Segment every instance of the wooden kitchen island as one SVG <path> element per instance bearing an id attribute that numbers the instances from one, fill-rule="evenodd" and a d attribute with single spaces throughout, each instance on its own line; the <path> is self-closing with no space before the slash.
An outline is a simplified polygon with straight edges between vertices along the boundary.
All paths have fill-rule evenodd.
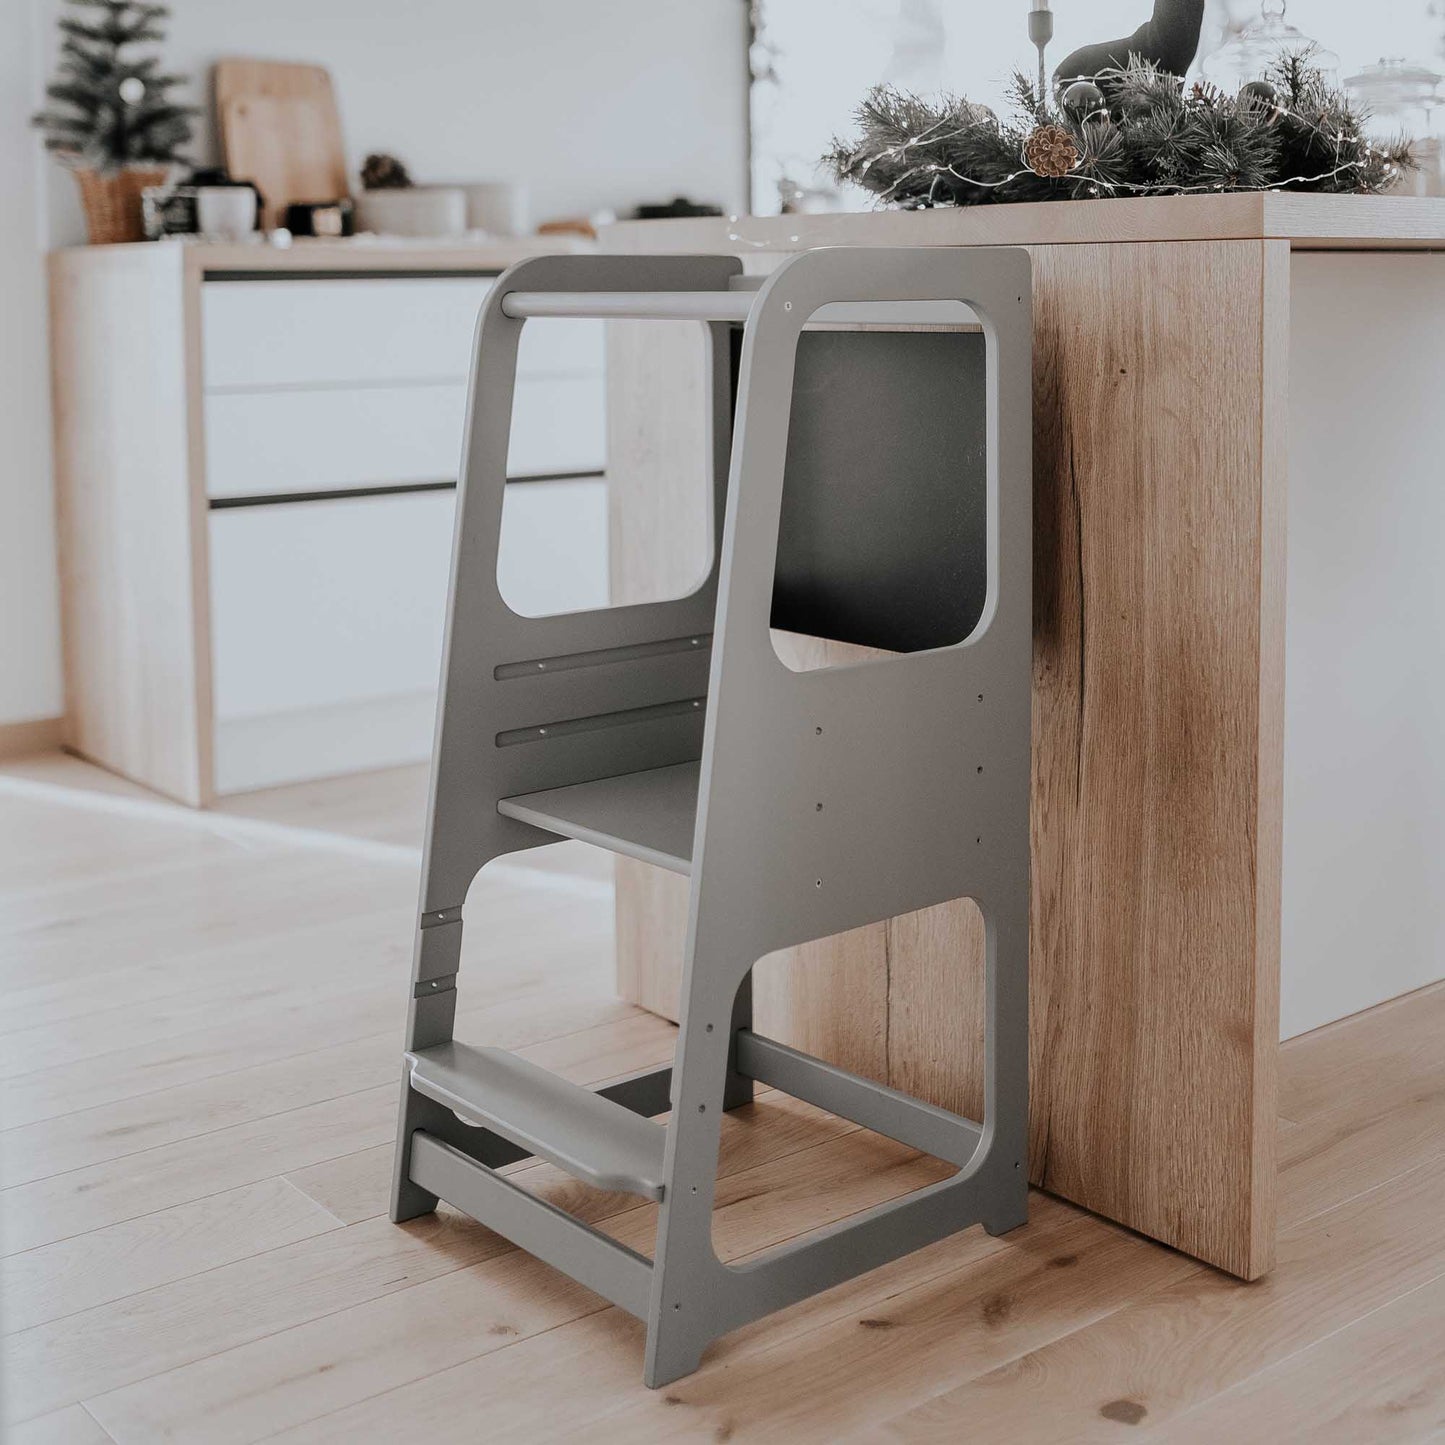
<path id="1" fill-rule="evenodd" d="M 621 224 L 603 236 L 614 252 L 734 252 L 756 275 L 797 251 L 819 245 L 1026 246 L 1033 256 L 1035 323 L 1035 538 L 1031 1172 L 1040 1186 L 1246 1279 L 1268 1271 L 1273 1255 L 1282 963 L 1287 1036 L 1425 984 L 1445 973 L 1445 681 L 1445 585 L 1437 559 L 1445 531 L 1445 201 L 1250 195 L 865 214 Z M 981 1115 L 981 924 L 966 900 L 815 943 L 758 966 L 757 1029 L 976 1118 Z M 615 602 L 677 594 L 698 580 L 710 551 L 701 328 L 625 321 L 609 337 L 611 568 Z M 675 1017 L 687 906 L 686 881 L 627 860 L 618 865 L 620 991 L 656 1012 Z M 828 665 L 860 655 L 850 639 L 784 636 L 775 645 L 791 666 Z M 907 476 L 879 476 L 879 487 L 904 489 Z"/>

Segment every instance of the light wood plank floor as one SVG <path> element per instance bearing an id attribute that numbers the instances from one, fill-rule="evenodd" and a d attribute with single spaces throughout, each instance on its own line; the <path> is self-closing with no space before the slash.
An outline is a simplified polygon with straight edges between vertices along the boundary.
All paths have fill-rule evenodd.
<path id="1" fill-rule="evenodd" d="M 53 756 L 0 769 L 0 1087 L 2 1091 L 4 1412 L 13 1442 L 482 1441 L 1072 1442 L 1101 1440 L 1379 1442 L 1445 1440 L 1445 986 L 1425 991 L 1287 1045 L 1283 1062 L 1283 1223 L 1278 1270 L 1250 1287 L 1040 1194 L 1027 1227 L 999 1240 L 973 1230 L 728 1337 L 693 1377 L 656 1394 L 642 1389 L 639 1324 L 450 1210 L 397 1228 L 384 1215 L 424 790 L 420 769 L 251 796 L 208 816 L 177 809 L 75 761 Z M 486 870 L 470 904 L 462 1036 L 504 1044 L 584 1082 L 605 1079 L 670 1056 L 673 1029 L 611 995 L 611 907 L 606 861 L 571 843 Z M 724 1256 L 740 1258 L 940 1177 L 937 1163 L 771 1093 L 727 1123 L 716 1237 Z M 654 1209 L 522 1166 L 526 1182 L 638 1248 L 649 1248 Z"/>

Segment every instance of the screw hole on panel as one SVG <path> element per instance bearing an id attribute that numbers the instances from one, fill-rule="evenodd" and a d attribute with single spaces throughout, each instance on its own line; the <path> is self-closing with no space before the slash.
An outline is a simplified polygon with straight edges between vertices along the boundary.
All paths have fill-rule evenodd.
<path id="1" fill-rule="evenodd" d="M 820 889 L 823 885 L 823 880 L 817 879 L 815 882 L 815 887 Z"/>
<path id="2" fill-rule="evenodd" d="M 824 804 L 821 802 L 817 802 L 815 805 L 815 811 L 820 812 L 824 810 Z"/>
<path id="3" fill-rule="evenodd" d="M 675 1311 L 679 1311 L 681 1307 L 680 1303 L 674 1303 L 673 1307 Z"/>
<path id="4" fill-rule="evenodd" d="M 691 1193 L 696 1194 L 698 1191 L 696 1186 L 691 1186 Z"/>
<path id="5" fill-rule="evenodd" d="M 982 840 L 981 835 L 976 838 L 976 844 L 981 846 Z"/>
<path id="6" fill-rule="evenodd" d="M 977 695 L 977 699 L 979 702 L 983 702 L 985 697 L 984 693 L 980 693 Z"/>
<path id="7" fill-rule="evenodd" d="M 985 768 L 981 765 L 979 765 L 976 770 L 978 774 L 983 774 Z"/>
<path id="8" fill-rule="evenodd" d="M 824 729 L 820 726 L 815 726 L 815 735 L 822 735 Z"/>
<path id="9" fill-rule="evenodd" d="M 698 1107 L 698 1111 L 701 1115 L 706 1112 L 706 1105 L 701 1103 Z"/>
<path id="10" fill-rule="evenodd" d="M 714 1033 L 714 1025 L 710 1023 L 705 1026 L 705 1032 L 709 1034 Z"/>

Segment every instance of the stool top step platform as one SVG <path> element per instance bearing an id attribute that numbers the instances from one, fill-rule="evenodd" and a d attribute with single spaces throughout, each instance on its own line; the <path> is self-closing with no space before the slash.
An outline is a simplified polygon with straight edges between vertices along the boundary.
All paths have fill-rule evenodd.
<path id="1" fill-rule="evenodd" d="M 588 842 L 683 875 L 690 874 L 698 794 L 700 765 L 695 761 L 501 799 L 496 806 L 501 814 L 560 835 Z"/>

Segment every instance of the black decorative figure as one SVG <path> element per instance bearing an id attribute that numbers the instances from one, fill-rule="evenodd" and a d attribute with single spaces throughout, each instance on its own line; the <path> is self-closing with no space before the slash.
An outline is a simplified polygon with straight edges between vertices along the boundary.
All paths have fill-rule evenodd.
<path id="1" fill-rule="evenodd" d="M 1206 0 L 1155 0 L 1153 16 L 1131 36 L 1080 48 L 1067 57 L 1055 71 L 1055 80 L 1063 86 L 1080 79 L 1094 81 L 1104 72 L 1126 68 L 1130 55 L 1135 55 L 1180 78 L 1186 74 L 1198 51 Z"/>

